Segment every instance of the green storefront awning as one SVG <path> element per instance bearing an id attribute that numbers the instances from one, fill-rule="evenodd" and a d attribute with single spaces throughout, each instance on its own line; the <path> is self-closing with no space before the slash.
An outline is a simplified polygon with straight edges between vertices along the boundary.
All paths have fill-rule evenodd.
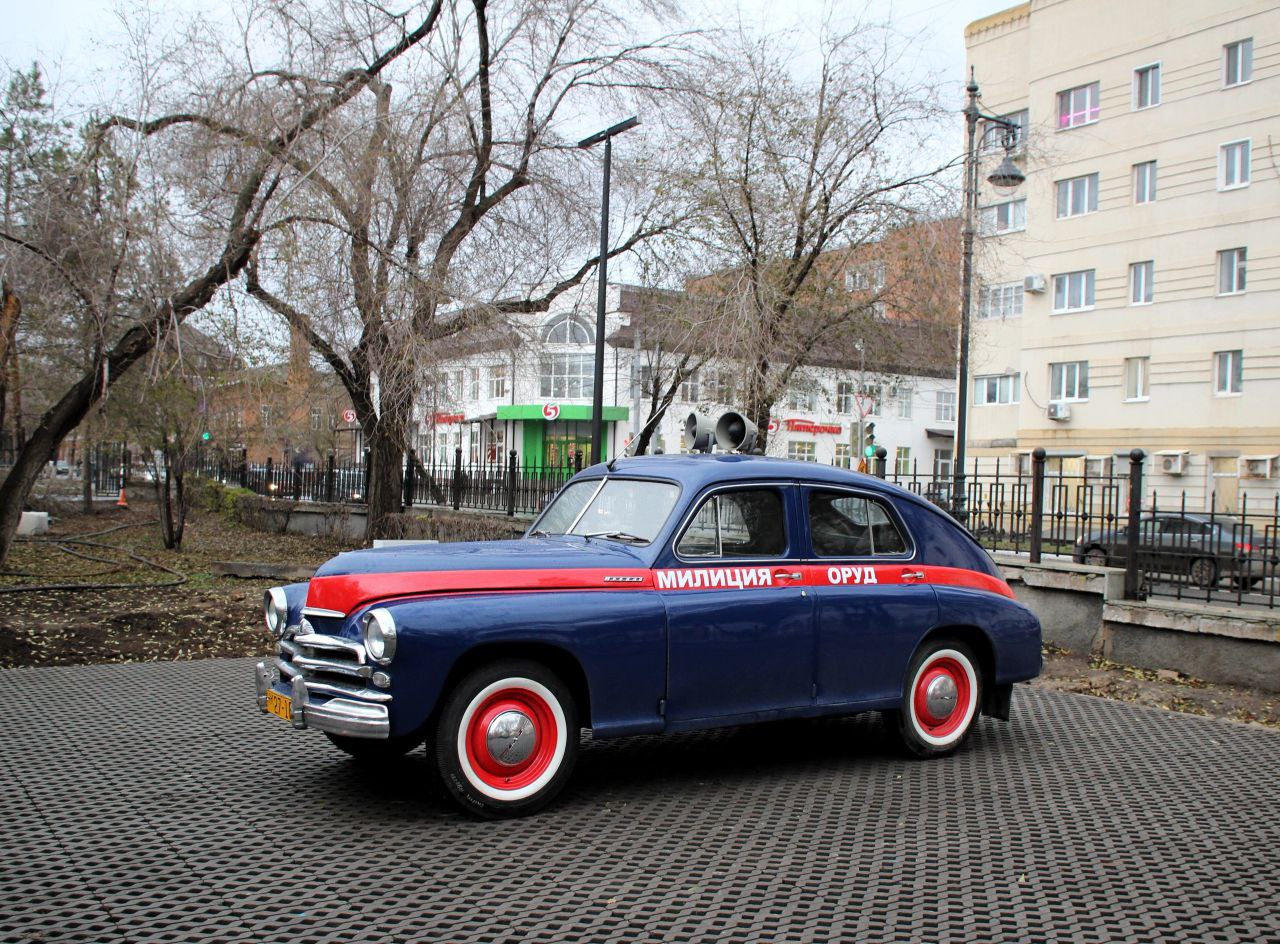
<path id="1" fill-rule="evenodd" d="M 548 421 L 544 411 L 545 404 L 522 404 L 502 405 L 497 408 L 496 419 L 503 420 Z M 559 404 L 559 414 L 556 421 L 590 421 L 592 417 L 592 409 L 591 405 L 575 404 Z M 629 408 L 620 406 L 604 406 L 602 418 L 604 422 L 627 420 L 629 415 Z"/>

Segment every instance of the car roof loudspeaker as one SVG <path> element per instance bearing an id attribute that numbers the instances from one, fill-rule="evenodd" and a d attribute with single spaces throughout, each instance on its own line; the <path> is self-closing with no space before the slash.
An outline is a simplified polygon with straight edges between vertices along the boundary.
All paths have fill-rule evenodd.
<path id="1" fill-rule="evenodd" d="M 693 452 L 710 452 L 715 429 L 710 419 L 693 412 L 688 415 L 685 423 L 683 439 L 683 445 L 686 450 Z"/>
<path id="2" fill-rule="evenodd" d="M 758 430 L 755 424 L 739 413 L 730 410 L 721 416 L 715 427 L 715 435 L 717 443 L 723 450 L 749 453 L 754 446 L 758 435 Z"/>

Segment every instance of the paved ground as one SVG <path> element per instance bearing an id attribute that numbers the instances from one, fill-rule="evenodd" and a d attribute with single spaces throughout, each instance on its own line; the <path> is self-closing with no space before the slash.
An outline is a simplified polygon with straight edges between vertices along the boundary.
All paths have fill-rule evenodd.
<path id="1" fill-rule="evenodd" d="M 296 733 L 253 707 L 250 663 L 240 660 L 0 671 L 0 940 L 7 942 L 502 942 L 1065 941 L 1280 941 L 1280 736 L 1263 730 L 1018 687 L 1012 725 L 984 721 L 965 752 L 946 761 L 908 762 L 884 754 L 875 721 L 774 725 L 723 733 L 587 744 L 568 794 L 541 816 L 512 823 L 478 823 L 457 815 L 429 784 L 427 761 L 420 753 L 386 775 L 361 772 L 313 732 Z"/>

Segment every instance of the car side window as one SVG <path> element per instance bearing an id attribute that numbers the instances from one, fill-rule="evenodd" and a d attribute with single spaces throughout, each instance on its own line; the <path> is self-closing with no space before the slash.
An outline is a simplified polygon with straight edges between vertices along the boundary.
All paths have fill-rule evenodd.
<path id="1" fill-rule="evenodd" d="M 907 542 L 883 503 L 878 500 L 836 492 L 814 491 L 810 492 L 808 506 L 810 531 L 814 552 L 819 556 L 842 557 L 860 557 L 903 554 L 907 552 Z"/>
<path id="2" fill-rule="evenodd" d="M 705 499 L 678 542 L 676 550 L 680 556 L 709 558 L 776 557 L 784 554 L 787 546 L 784 507 L 781 494 L 774 489 L 753 489 L 717 493 Z"/>

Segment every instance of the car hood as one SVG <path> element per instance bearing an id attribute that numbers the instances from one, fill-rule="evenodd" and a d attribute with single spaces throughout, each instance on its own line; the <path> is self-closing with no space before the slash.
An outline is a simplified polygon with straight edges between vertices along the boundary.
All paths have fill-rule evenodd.
<path id="1" fill-rule="evenodd" d="M 343 553 L 322 565 L 309 583 L 306 606 L 346 614 L 360 606 L 388 598 L 449 592 L 631 588 L 652 583 L 649 568 L 643 554 L 649 548 L 634 548 L 613 541 L 562 536 L 518 540 L 406 545 Z"/>

